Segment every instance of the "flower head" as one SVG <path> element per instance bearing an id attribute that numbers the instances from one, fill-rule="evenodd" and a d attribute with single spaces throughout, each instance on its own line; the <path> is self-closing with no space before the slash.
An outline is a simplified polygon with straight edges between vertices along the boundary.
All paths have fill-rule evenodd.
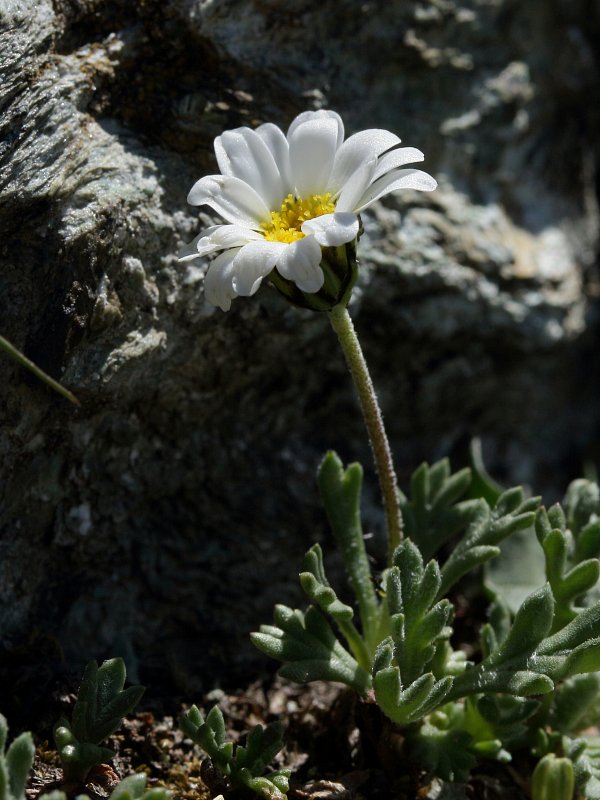
<path id="1" fill-rule="evenodd" d="M 296 292 L 311 294 L 320 292 L 325 281 L 325 250 L 355 243 L 359 230 L 359 214 L 382 196 L 404 188 L 430 191 L 436 188 L 436 181 L 425 172 L 404 166 L 424 160 L 423 154 L 413 147 L 399 147 L 400 139 L 393 133 L 380 129 L 363 130 L 344 140 L 344 126 L 339 114 L 329 110 L 303 112 L 293 120 L 286 135 L 272 123 L 263 124 L 255 130 L 245 127 L 225 132 L 216 138 L 214 147 L 221 174 L 204 177 L 195 183 L 187 197 L 191 205 L 208 205 L 227 222 L 204 230 L 180 255 L 180 261 L 206 255 L 215 256 L 209 267 L 205 283 L 206 298 L 213 304 L 228 310 L 234 297 L 253 295 L 267 276 L 279 288 L 286 285 Z"/>

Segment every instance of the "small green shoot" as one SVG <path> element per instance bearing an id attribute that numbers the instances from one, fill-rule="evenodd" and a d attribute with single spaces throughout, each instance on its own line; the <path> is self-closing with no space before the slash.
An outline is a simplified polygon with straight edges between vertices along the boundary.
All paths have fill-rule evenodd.
<path id="1" fill-rule="evenodd" d="M 73 713 L 71 723 L 63 716 L 54 727 L 54 738 L 62 762 L 65 780 L 84 783 L 89 771 L 95 766 L 111 759 L 113 755 L 112 750 L 100 746 L 101 742 L 117 730 L 120 726 L 124 716 L 131 712 L 139 701 L 144 691 L 143 686 L 132 686 L 125 689 L 126 671 L 124 661 L 119 657 L 104 662 L 99 668 L 95 661 L 89 662 L 85 670 Z"/>
<path id="2" fill-rule="evenodd" d="M 8 730 L 7 722 L 4 716 L 0 714 L 0 800 L 25 800 L 25 787 L 33 762 L 35 750 L 31 734 L 27 732 L 22 734 L 15 739 L 6 750 L 6 745 Z"/>
<path id="3" fill-rule="evenodd" d="M 246 787 L 267 800 L 284 800 L 289 787 L 290 769 L 281 769 L 264 775 L 265 770 L 283 746 L 283 729 L 281 723 L 271 723 L 264 728 L 258 725 L 249 732 L 245 746 L 234 746 L 233 742 L 227 740 L 224 719 L 218 706 L 214 706 L 205 718 L 195 704 L 181 717 L 180 724 L 182 731 L 206 752 L 213 764 L 233 788 Z"/>

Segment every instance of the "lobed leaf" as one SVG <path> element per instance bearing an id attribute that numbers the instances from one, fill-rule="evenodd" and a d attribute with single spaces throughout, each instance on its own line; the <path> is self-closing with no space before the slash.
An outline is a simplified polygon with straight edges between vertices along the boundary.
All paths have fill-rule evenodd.
<path id="1" fill-rule="evenodd" d="M 448 458 L 430 466 L 424 462 L 412 475 L 410 499 L 400 493 L 400 501 L 406 535 L 416 543 L 424 559 L 429 559 L 447 542 L 467 527 L 471 520 L 473 510 L 479 501 L 465 500 L 459 502 L 465 495 L 471 483 L 471 470 L 466 468 L 451 476 Z"/>
<path id="2" fill-rule="evenodd" d="M 260 632 L 251 633 L 251 640 L 258 649 L 275 659 L 284 662 L 284 666 L 279 670 L 280 674 L 292 680 L 307 682 L 318 680 L 332 680 L 344 683 L 363 695 L 371 685 L 370 676 L 337 639 L 331 627 L 319 610 L 311 605 L 305 613 L 278 604 L 275 609 L 274 616 L 275 626 L 261 626 Z"/>
<path id="3" fill-rule="evenodd" d="M 282 800 L 288 789 L 288 781 L 290 770 L 285 769 L 263 776 L 264 771 L 283 746 L 283 726 L 278 722 L 265 726 L 257 725 L 249 732 L 245 746 L 237 746 L 226 740 L 226 732 L 223 716 L 218 706 L 214 706 L 205 719 L 195 705 L 181 717 L 180 724 L 184 733 L 203 748 L 214 764 L 235 788 L 245 786 L 266 798 L 273 800 Z"/>

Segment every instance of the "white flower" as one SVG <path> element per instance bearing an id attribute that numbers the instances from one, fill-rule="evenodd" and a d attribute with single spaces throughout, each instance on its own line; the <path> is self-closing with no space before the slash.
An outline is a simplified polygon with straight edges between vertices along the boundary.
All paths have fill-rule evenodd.
<path id="1" fill-rule="evenodd" d="M 216 138 L 214 147 L 221 174 L 204 177 L 193 186 L 188 196 L 191 205 L 208 205 L 228 223 L 209 227 L 179 254 L 182 261 L 214 254 L 205 281 L 205 294 L 210 303 L 229 311 L 233 297 L 254 295 L 265 277 L 274 270 L 306 293 L 318 293 L 324 282 L 321 247 L 339 246 L 354 241 L 359 231 L 358 214 L 385 195 L 403 188 L 431 191 L 436 188 L 436 181 L 425 172 L 404 166 L 424 159 L 423 153 L 413 147 L 398 147 L 400 140 L 395 134 L 381 129 L 363 130 L 344 140 L 344 125 L 338 113 L 327 110 L 301 112 L 292 122 L 286 135 L 272 123 L 263 124 L 255 130 L 245 127 L 225 132 Z"/>

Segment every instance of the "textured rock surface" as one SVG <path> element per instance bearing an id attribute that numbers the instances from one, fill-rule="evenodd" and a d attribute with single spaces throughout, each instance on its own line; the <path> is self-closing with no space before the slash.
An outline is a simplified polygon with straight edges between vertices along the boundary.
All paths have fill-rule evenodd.
<path id="1" fill-rule="evenodd" d="M 63 662 L 76 668 L 89 658 L 123 654 L 134 678 L 189 694 L 216 681 L 249 680 L 257 662 L 245 634 L 269 616 L 273 602 L 298 599 L 287 580 L 310 542 L 326 535 L 312 476 L 322 450 L 334 446 L 344 458 L 370 462 L 358 414 L 327 319 L 286 307 L 268 288 L 251 300 L 238 300 L 227 316 L 205 305 L 202 293 L 203 263 L 181 268 L 174 254 L 200 227 L 196 212 L 185 205 L 187 190 L 199 175 L 213 171 L 212 138 L 224 128 L 270 120 L 285 126 L 299 110 L 326 104 L 341 112 L 349 129 L 386 126 L 426 152 L 426 168 L 442 180 L 434 196 L 405 195 L 379 206 L 364 219 L 361 279 L 352 310 L 377 382 L 402 478 L 421 460 L 452 453 L 460 460 L 472 435 L 483 435 L 490 464 L 504 481 L 528 481 L 552 499 L 597 451 L 597 297 L 599 112 L 597 107 L 600 22 L 597 3 L 580 1 L 440 0 L 383 2 L 244 0 L 143 0 L 139 3 L 86 0 L 0 0 L 0 258 L 0 332 L 77 393 L 83 408 L 74 410 L 1 358 L 0 685 L 42 685 Z M 365 480 L 368 525 L 378 531 L 377 492 L 370 466 Z"/>

